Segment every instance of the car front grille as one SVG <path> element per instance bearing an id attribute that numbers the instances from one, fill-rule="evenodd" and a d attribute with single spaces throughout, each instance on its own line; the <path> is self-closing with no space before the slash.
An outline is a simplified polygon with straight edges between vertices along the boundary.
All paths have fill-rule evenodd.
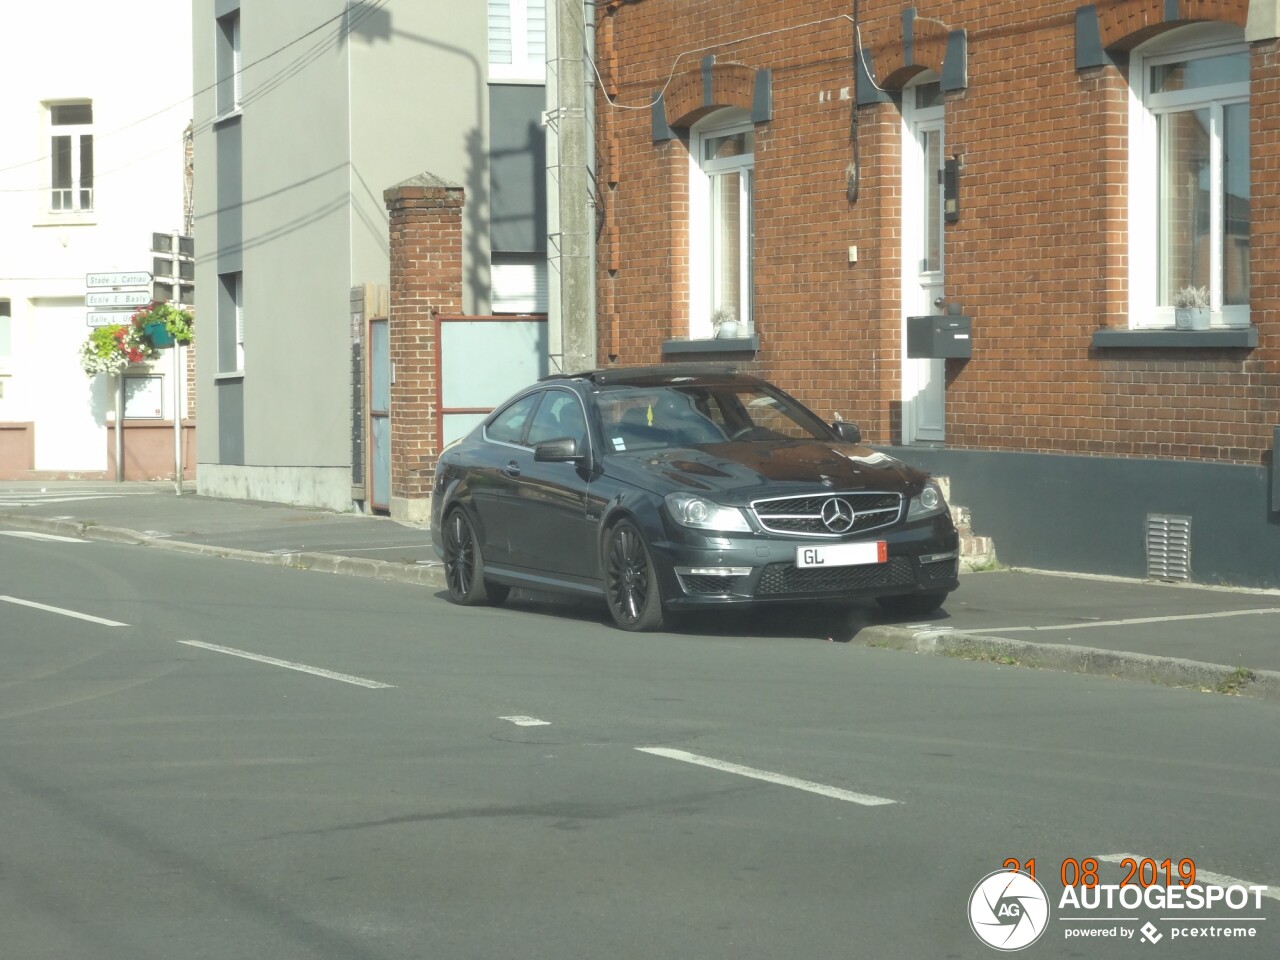
<path id="1" fill-rule="evenodd" d="M 910 586 L 916 582 L 910 557 L 899 556 L 890 558 L 887 563 L 823 568 L 798 568 L 792 563 L 772 563 L 765 567 L 756 586 L 755 596 L 760 597 L 793 594 L 857 591 L 882 587 Z"/>
<path id="2" fill-rule="evenodd" d="M 950 559 L 921 564 L 922 579 L 930 581 L 954 580 L 957 575 L 958 559 Z"/>
<path id="3" fill-rule="evenodd" d="M 902 507 L 902 496 L 898 493 L 876 492 L 822 494 L 761 500 L 753 502 L 751 507 L 760 525 L 767 531 L 778 533 L 827 537 L 851 534 L 860 534 L 891 525 L 899 519 Z M 846 530 L 834 531 L 827 527 L 822 518 L 823 507 L 833 500 L 842 500 L 854 513 L 853 524 Z"/>

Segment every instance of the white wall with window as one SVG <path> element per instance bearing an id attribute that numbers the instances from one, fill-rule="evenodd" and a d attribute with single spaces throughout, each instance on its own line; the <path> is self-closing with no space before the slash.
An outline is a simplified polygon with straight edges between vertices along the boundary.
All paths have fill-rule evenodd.
<path id="1" fill-rule="evenodd" d="M 545 83 L 547 0 L 488 0 L 488 28 L 489 80 L 506 83 L 517 82 Z"/>
<path id="2" fill-rule="evenodd" d="M 22 80 L 8 85 L 0 107 L 0 295 L 8 304 L 8 359 L 0 421 L 32 424 L 34 460 L 27 468 L 43 473 L 89 474 L 108 469 L 111 392 L 106 375 L 89 378 L 80 367 L 77 352 L 88 335 L 86 274 L 150 271 L 152 233 L 184 230 L 185 130 L 191 122 L 191 5 L 170 0 L 134 0 L 123 17 L 117 4 L 75 4 L 72 18 L 66 4 L 7 4 L 5 75 Z M 170 363 L 160 361 L 152 371 L 168 377 Z M 120 308 L 123 323 L 133 310 Z"/>
<path id="3" fill-rule="evenodd" d="M 1250 323 L 1250 206 L 1249 51 L 1238 28 L 1216 25 L 1188 27 L 1165 35 L 1139 49 L 1130 63 L 1130 208 L 1129 213 L 1130 325 L 1134 327 L 1173 327 L 1175 295 L 1187 287 L 1208 291 L 1212 326 L 1244 326 Z"/>
<path id="4" fill-rule="evenodd" d="M 729 336 L 748 336 L 754 334 L 752 257 L 753 236 L 754 127 L 745 111 L 730 109 L 715 112 L 695 125 L 690 132 L 689 245 L 690 302 L 689 337 L 698 339 L 716 336 L 718 321 L 730 321 L 738 326 Z"/>

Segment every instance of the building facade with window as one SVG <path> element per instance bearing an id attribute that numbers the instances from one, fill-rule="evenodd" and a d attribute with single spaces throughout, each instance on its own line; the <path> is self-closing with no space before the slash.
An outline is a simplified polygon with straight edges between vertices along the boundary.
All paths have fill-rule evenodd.
<path id="1" fill-rule="evenodd" d="M 597 5 L 598 149 L 602 202 L 598 277 L 601 363 L 730 362 L 772 378 L 825 416 L 857 421 L 871 442 L 952 479 L 956 498 L 972 509 L 976 532 L 993 536 L 1002 562 L 1021 566 L 1280 587 L 1280 484 L 1272 462 L 1280 433 L 1280 169 L 1280 4 L 1273 0 L 1116 0 L 1086 4 L 807 2 L 783 4 L 611 0 Z M 1171 550 L 1187 570 L 1160 568 L 1161 550 Z"/>
<path id="2" fill-rule="evenodd" d="M 88 276 L 152 272 L 152 233 L 184 233 L 189 127 L 192 115 L 188 44 L 190 10 L 166 0 L 140 0 L 125 18 L 106 5 L 78 5 L 72 15 L 59 5 L 20 5 L 6 11 L 7 65 L 11 82 L 0 100 L 0 274 L 0 479 L 114 477 L 112 440 L 118 380 L 105 374 L 86 376 L 78 356 L 92 326 L 126 322 L 136 307 L 87 306 L 86 294 L 115 292 L 111 286 L 87 286 Z M 136 364 L 125 370 L 125 474 L 128 479 L 172 476 L 175 391 L 168 354 L 151 364 Z M 127 54 L 139 48 L 165 50 L 163 72 L 157 72 L 152 59 Z M 183 397 L 181 415 L 190 419 L 189 397 Z M 157 464 L 143 453 L 157 450 L 162 454 Z M 147 284 L 132 284 L 130 292 L 148 291 Z"/>
<path id="3" fill-rule="evenodd" d="M 363 333 L 352 317 L 352 289 L 388 284 L 391 254 L 385 190 L 424 174 L 463 189 L 460 311 L 476 315 L 546 311 L 545 92 L 544 0 L 493 0 L 483 3 L 322 0 L 304 4 L 275 0 L 194 0 L 195 104 L 197 283 L 200 309 L 216 330 L 217 349 L 202 352 L 197 374 L 201 403 L 198 482 L 200 493 L 351 509 L 360 471 L 360 362 L 352 349 Z M 400 370 L 395 375 L 433 376 L 432 370 Z M 429 260 L 438 252 L 423 249 L 413 255 Z"/>

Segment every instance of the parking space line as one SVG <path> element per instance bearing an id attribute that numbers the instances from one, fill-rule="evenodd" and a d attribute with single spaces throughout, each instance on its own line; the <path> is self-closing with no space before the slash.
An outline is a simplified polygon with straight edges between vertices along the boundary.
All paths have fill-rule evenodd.
<path id="1" fill-rule="evenodd" d="M 283 660 L 223 646 L 192 640 L 181 640 L 180 643 L 191 646 L 285 668 L 372 689 L 394 689 L 392 685 L 290 661 Z"/>
<path id="2" fill-rule="evenodd" d="M 1195 872 L 1197 882 L 1206 881 L 1211 884 L 1222 886 L 1240 886 L 1253 887 L 1264 886 L 1251 881 L 1200 869 L 1197 864 Z M 1128 853 L 1098 855 L 1096 859 L 1101 862 L 1119 864 L 1126 859 L 1131 859 L 1140 863 L 1144 858 L 1138 854 Z M 1280 889 L 1268 884 L 1265 889 L 1259 891 L 1261 896 L 1280 901 Z"/>
<path id="3" fill-rule="evenodd" d="M 1088 629 L 1094 628 L 1211 619 L 1253 615 L 1280 614 L 1280 608 L 1261 608 L 1218 612 L 1123 619 L 1104 621 L 1099 620 L 1083 621 L 1067 624 L 1040 626 L 1017 626 L 976 628 L 969 630 L 955 630 L 949 632 L 974 634 L 1020 632 L 1041 632 Z"/>
<path id="4" fill-rule="evenodd" d="M 6 531 L 0 531 L 0 535 L 39 541 L 73 543 L 87 543 L 88 541 L 81 538 L 70 537 L 33 531 Z"/>
<path id="5" fill-rule="evenodd" d="M 898 803 L 894 800 L 850 791 L 828 785 L 714 759 L 678 750 L 656 747 L 635 747 L 639 751 L 658 756 L 707 767 L 729 773 L 793 788 L 832 798 L 867 806 L 877 806 Z"/>
<path id="6" fill-rule="evenodd" d="M 0 596 L 0 600 L 7 602 L 61 615 L 104 625 L 120 627 L 128 624 L 77 612 L 63 608 L 56 607 L 8 596 Z"/>

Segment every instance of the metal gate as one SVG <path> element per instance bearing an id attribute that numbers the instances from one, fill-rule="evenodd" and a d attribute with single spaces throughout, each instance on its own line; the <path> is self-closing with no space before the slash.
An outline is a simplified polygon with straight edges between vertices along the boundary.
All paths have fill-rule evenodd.
<path id="1" fill-rule="evenodd" d="M 389 341 L 389 323 L 386 317 L 372 318 L 369 323 L 369 429 L 370 445 L 369 468 L 369 507 L 375 510 L 389 510 L 390 501 L 391 453 L 391 367 Z"/>
<path id="2" fill-rule="evenodd" d="M 436 320 L 438 402 L 436 406 L 437 452 L 449 443 L 463 436 L 512 393 L 546 375 L 548 371 L 548 335 L 546 315 L 440 316 Z"/>

